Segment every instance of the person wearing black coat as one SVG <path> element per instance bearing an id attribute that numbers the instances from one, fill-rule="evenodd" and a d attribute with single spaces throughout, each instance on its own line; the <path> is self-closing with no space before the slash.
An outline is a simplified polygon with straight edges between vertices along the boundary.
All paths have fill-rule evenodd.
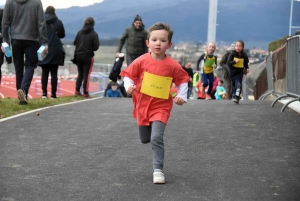
<path id="1" fill-rule="evenodd" d="M 77 34 L 73 43 L 75 47 L 75 55 L 76 60 L 75 62 L 77 66 L 78 72 L 78 76 L 76 81 L 75 92 L 75 96 L 81 96 L 81 94 L 84 98 L 88 98 L 90 97 L 89 92 L 89 84 L 90 76 L 94 62 L 94 57 L 95 53 L 94 52 L 98 50 L 100 45 L 100 43 L 98 35 L 95 31 L 94 29 L 95 21 L 93 17 L 88 17 L 84 20 L 84 24 L 81 30 L 79 30 Z M 81 85 L 83 89 L 83 95 L 80 91 Z"/>
<path id="2" fill-rule="evenodd" d="M 55 13 L 55 8 L 52 6 L 48 6 L 45 11 L 45 16 L 47 28 L 48 46 L 48 53 L 46 57 L 45 57 L 43 61 L 39 61 L 38 65 L 42 67 L 42 76 L 41 80 L 43 93 L 42 98 L 47 98 L 47 92 L 48 76 L 51 71 L 51 85 L 52 89 L 51 94 L 51 98 L 57 98 L 56 94 L 57 90 L 57 86 L 58 80 L 57 76 L 58 70 L 59 65 L 64 65 L 64 56 L 60 39 L 65 37 L 65 30 L 62 21 L 58 19 Z"/>

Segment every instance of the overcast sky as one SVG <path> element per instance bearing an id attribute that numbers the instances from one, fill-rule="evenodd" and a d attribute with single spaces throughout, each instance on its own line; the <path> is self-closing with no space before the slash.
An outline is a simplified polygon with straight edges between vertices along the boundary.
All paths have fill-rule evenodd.
<path id="1" fill-rule="evenodd" d="M 99 3 L 103 1 L 104 0 L 42 0 L 43 7 L 45 8 L 50 5 L 55 7 L 56 8 L 67 8 L 73 6 L 86 6 L 91 5 L 95 3 Z M 0 0 L 0 5 L 5 5 L 6 0 Z"/>

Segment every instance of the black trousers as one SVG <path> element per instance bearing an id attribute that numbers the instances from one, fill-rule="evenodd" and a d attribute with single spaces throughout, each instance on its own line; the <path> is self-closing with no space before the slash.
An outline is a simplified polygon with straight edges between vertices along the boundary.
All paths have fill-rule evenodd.
<path id="1" fill-rule="evenodd" d="M 47 96 L 47 92 L 48 78 L 50 72 L 51 74 L 51 97 L 56 97 L 57 87 L 58 79 L 57 75 L 58 73 L 58 69 L 59 65 L 57 64 L 46 64 L 48 65 L 44 65 L 40 68 L 42 68 L 42 73 L 41 82 L 42 86 L 43 96 Z"/>
<path id="2" fill-rule="evenodd" d="M 22 88 L 25 92 L 27 96 L 32 80 L 34 73 L 35 68 L 36 68 L 38 63 L 37 50 L 39 49 L 39 45 L 38 41 L 24 40 L 20 40 L 12 39 L 11 42 L 12 48 L 13 60 L 15 68 L 16 78 L 16 86 L 17 90 Z M 24 54 L 25 56 L 25 62 L 24 59 Z M 25 67 L 25 72 L 24 70 Z"/>
<path id="3" fill-rule="evenodd" d="M 75 89 L 79 92 L 80 90 L 80 88 L 82 84 L 84 94 L 88 94 L 89 90 L 89 86 L 90 76 L 94 62 L 94 57 L 91 57 L 87 55 L 76 55 L 76 63 L 78 71 L 78 76 L 76 81 L 76 85 Z"/>

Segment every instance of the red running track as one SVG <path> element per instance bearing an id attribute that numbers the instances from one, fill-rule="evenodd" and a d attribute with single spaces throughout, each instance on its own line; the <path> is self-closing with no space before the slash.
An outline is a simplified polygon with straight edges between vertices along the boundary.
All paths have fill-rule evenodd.
<path id="1" fill-rule="evenodd" d="M 1 81 L 0 90 L 0 98 L 18 98 L 17 93 L 16 87 L 15 76 L 3 76 Z M 58 82 L 57 93 L 56 95 L 59 97 L 66 96 L 70 96 L 74 95 L 75 89 L 75 80 L 64 80 L 60 79 Z M 42 96 L 41 82 L 41 78 L 39 77 L 35 77 L 32 81 L 28 95 L 28 98 L 41 98 Z M 97 82 L 90 82 L 90 85 L 89 90 L 92 91 L 97 91 L 99 87 Z M 51 87 L 50 78 L 48 81 L 48 85 L 47 89 L 49 98 L 51 95 Z"/>

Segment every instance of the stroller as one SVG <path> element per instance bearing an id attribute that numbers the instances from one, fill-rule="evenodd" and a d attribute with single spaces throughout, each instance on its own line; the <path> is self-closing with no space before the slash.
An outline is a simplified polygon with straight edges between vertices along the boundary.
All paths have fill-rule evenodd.
<path id="1" fill-rule="evenodd" d="M 110 82 L 108 83 L 104 93 L 104 97 L 106 97 L 106 94 L 107 90 L 111 89 L 111 82 L 119 83 L 118 84 L 118 88 L 120 91 L 123 97 L 127 97 L 127 94 L 125 89 L 124 84 L 121 78 L 120 74 L 124 59 L 124 53 L 120 53 L 118 58 L 117 56 L 115 59 L 115 61 L 113 67 L 109 75 Z"/>

